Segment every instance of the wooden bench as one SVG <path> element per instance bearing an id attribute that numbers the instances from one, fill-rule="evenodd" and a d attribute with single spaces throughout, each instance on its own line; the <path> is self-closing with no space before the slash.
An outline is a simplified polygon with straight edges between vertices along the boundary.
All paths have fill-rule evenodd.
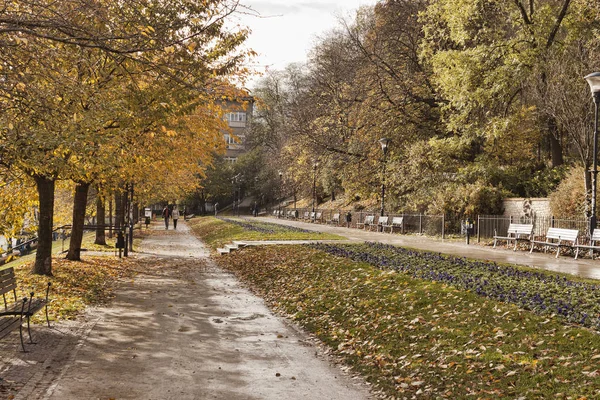
<path id="1" fill-rule="evenodd" d="M 321 222 L 322 220 L 322 212 L 316 212 L 316 214 L 314 220 L 316 222 Z"/>
<path id="2" fill-rule="evenodd" d="M 334 224 L 339 225 L 340 219 L 340 213 L 335 213 L 332 217 L 331 219 L 326 221 L 327 224 Z"/>
<path id="3" fill-rule="evenodd" d="M 370 231 L 372 226 L 374 225 L 374 215 L 368 215 L 362 223 L 357 223 L 357 226 L 358 228 L 363 227 L 365 231 L 367 228 L 368 227 Z"/>
<path id="4" fill-rule="evenodd" d="M 377 226 L 379 231 L 379 227 L 381 227 L 381 232 L 385 232 L 385 227 L 387 227 L 389 226 L 388 221 L 389 221 L 389 217 L 387 216 L 380 216 L 378 219 Z"/>
<path id="5" fill-rule="evenodd" d="M 188 215 L 184 215 L 184 221 L 186 221 L 190 220 L 195 217 L 195 214 L 190 214 Z"/>
<path id="6" fill-rule="evenodd" d="M 47 286 L 45 299 L 34 297 L 34 292 L 31 292 L 29 298 L 18 299 L 16 293 L 17 283 L 13 267 L 0 270 L 0 293 L 2 294 L 4 302 L 4 310 L 0 310 L 0 338 L 4 338 L 14 330 L 19 329 L 22 349 L 26 351 L 24 345 L 22 327 L 24 318 L 26 320 L 30 343 L 34 343 L 32 339 L 30 324 L 30 318 L 37 312 L 45 307 L 46 319 L 48 326 L 50 326 L 47 307 L 49 303 L 48 297 L 51 284 L 50 281 Z M 13 299 L 11 301 L 10 297 L 11 291 Z"/>
<path id="7" fill-rule="evenodd" d="M 507 232 L 507 236 L 501 236 L 496 234 L 496 230 L 494 233 L 494 243 L 493 248 L 496 248 L 497 242 L 500 241 L 506 241 L 508 246 L 512 242 L 510 241 L 514 241 L 514 246 L 513 251 L 516 251 L 519 240 L 531 242 L 533 238 L 533 231 L 534 227 L 533 224 L 518 224 L 510 223 Z"/>
<path id="8" fill-rule="evenodd" d="M 304 211 L 303 220 L 309 220 L 310 218 L 310 214 L 307 210 L 305 213 Z"/>
<path id="9" fill-rule="evenodd" d="M 393 233 L 394 228 L 397 228 L 402 229 L 403 225 L 403 217 L 393 217 L 391 223 L 384 225 L 384 231 L 385 233 L 385 228 L 389 228 L 390 229 L 390 233 Z"/>
<path id="10" fill-rule="evenodd" d="M 577 259 L 578 258 L 579 250 L 582 249 L 589 249 L 591 258 L 594 259 L 594 250 L 600 250 L 600 245 L 596 245 L 596 242 L 600 242 L 600 228 L 596 228 L 593 232 L 588 245 L 584 245 L 578 244 L 575 245 L 575 257 L 573 258 Z"/>
<path id="11" fill-rule="evenodd" d="M 559 256 L 561 247 L 574 248 L 578 243 L 578 237 L 579 231 L 571 229 L 549 228 L 546 237 L 546 241 L 535 240 L 531 239 L 531 248 L 530 253 L 532 253 L 535 245 L 538 244 L 544 246 L 544 251 L 545 253 L 548 247 L 557 247 L 556 258 Z"/>

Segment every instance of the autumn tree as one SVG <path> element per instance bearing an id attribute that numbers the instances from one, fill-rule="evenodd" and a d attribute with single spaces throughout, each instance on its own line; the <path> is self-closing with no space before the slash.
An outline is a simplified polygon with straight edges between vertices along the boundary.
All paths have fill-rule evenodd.
<path id="1" fill-rule="evenodd" d="M 238 67 L 247 55 L 236 50 L 246 38 L 246 31 L 229 31 L 224 29 L 224 18 L 234 11 L 236 3 L 225 1 L 196 2 L 190 1 L 181 2 L 177 8 L 163 3 L 149 4 L 143 8 L 132 2 L 80 4 L 74 0 L 59 12 L 53 13 L 53 4 L 32 1 L 30 8 L 8 7 L 4 12 L 5 28 L 2 39 L 8 48 L 3 57 L 4 122 L 2 160 L 7 167 L 21 169 L 33 177 L 38 187 L 40 208 L 39 245 L 34 269 L 36 273 L 51 274 L 51 248 L 52 210 L 54 183 L 57 179 L 74 179 L 87 186 L 99 176 L 96 166 L 101 165 L 99 153 L 106 154 L 103 144 L 117 145 L 115 137 L 124 138 L 120 145 L 143 146 L 144 142 L 135 139 L 159 130 L 167 136 L 173 136 L 173 131 L 160 122 L 183 115 L 199 105 L 195 99 L 221 95 L 228 84 L 218 78 L 243 72 Z M 151 120 L 150 129 L 132 129 L 139 126 L 126 126 L 134 110 L 124 108 L 124 97 L 110 97 L 110 91 L 117 87 L 115 81 L 135 91 L 144 85 L 144 78 L 149 76 L 175 91 L 170 103 L 153 98 L 148 100 L 154 107 L 166 109 L 160 118 Z M 114 159 L 113 155 L 103 160 L 107 165 Z M 14 21 L 20 18 L 25 22 L 17 26 Z M 110 136 L 103 133 L 118 131 L 118 135 Z M 95 18 L 82 18 L 89 12 Z M 114 23 L 119 29 L 109 30 Z M 129 169 L 125 177 L 133 175 Z"/>

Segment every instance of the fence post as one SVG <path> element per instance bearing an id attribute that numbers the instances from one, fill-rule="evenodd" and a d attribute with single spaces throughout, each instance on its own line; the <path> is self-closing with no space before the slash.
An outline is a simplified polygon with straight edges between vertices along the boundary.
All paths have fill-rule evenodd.
<path id="1" fill-rule="evenodd" d="M 422 234 L 422 215 L 423 214 L 419 213 L 419 234 Z"/>
<path id="2" fill-rule="evenodd" d="M 480 215 L 478 215 L 477 220 L 477 243 L 480 243 Z"/>
<path id="3" fill-rule="evenodd" d="M 445 227 L 444 229 L 445 223 L 445 215 L 442 215 L 442 226 L 441 228 L 442 240 L 446 239 L 445 238 Z"/>
<path id="4" fill-rule="evenodd" d="M 404 230 L 405 225 L 404 218 L 405 216 L 403 211 L 402 215 L 403 219 L 403 222 L 401 226 L 401 233 L 404 234 L 405 232 L 405 228 Z"/>
<path id="5" fill-rule="evenodd" d="M 554 228 L 555 220 L 554 216 L 551 216 L 551 227 Z"/>

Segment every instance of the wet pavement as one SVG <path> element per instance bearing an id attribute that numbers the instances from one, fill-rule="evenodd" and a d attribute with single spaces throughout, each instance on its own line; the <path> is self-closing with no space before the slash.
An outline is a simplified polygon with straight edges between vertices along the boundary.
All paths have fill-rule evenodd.
<path id="1" fill-rule="evenodd" d="M 442 253 L 457 256 L 492 261 L 500 263 L 506 263 L 522 265 L 557 272 L 566 273 L 585 278 L 600 279 L 600 259 L 593 260 L 584 254 L 587 258 L 580 258 L 576 260 L 568 253 L 555 258 L 555 251 L 544 252 L 536 249 L 533 253 L 529 253 L 529 247 L 525 250 L 514 250 L 499 246 L 495 249 L 490 245 L 477 244 L 472 241 L 468 246 L 465 241 L 438 239 L 419 235 L 415 235 L 383 233 L 343 227 L 267 217 L 260 218 L 273 223 L 292 226 L 309 230 L 336 234 L 344 237 L 353 242 L 359 242 L 370 241 Z"/>

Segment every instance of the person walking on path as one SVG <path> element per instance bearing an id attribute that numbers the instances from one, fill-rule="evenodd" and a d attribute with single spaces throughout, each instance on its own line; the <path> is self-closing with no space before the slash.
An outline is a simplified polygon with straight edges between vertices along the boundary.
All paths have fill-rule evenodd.
<path id="1" fill-rule="evenodd" d="M 215 217 L 217 216 L 218 212 L 218 207 L 219 203 L 217 203 L 219 202 L 215 203 L 214 208 Z"/>
<path id="2" fill-rule="evenodd" d="M 163 209 L 162 214 L 164 218 L 165 225 L 165 229 L 168 230 L 169 226 L 169 219 L 171 215 L 171 212 L 168 206 L 168 205 Z"/>
<path id="3" fill-rule="evenodd" d="M 179 218 L 180 214 L 177 205 L 175 205 L 172 211 L 172 216 L 174 230 L 178 229 L 177 228 L 177 222 Z"/>

